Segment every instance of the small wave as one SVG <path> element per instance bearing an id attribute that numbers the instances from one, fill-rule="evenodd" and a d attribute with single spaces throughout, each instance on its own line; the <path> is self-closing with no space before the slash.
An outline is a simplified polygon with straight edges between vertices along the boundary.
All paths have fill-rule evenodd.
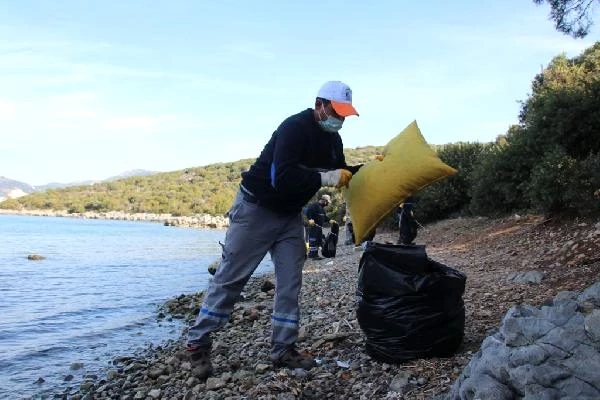
<path id="1" fill-rule="evenodd" d="M 68 351 L 74 350 L 69 346 L 63 345 L 56 345 L 45 348 L 32 350 L 34 349 L 25 350 L 18 355 L 15 355 L 8 359 L 0 361 L 0 371 L 4 370 L 8 371 L 14 368 L 21 368 L 22 362 L 25 361 L 30 361 L 36 358 L 44 358 L 51 357 L 56 354 L 62 354 Z"/>
<path id="2" fill-rule="evenodd" d="M 83 327 L 78 330 L 71 330 L 62 334 L 60 338 L 55 336 L 51 338 L 45 348 L 43 344 L 35 348 L 30 347 L 13 354 L 6 362 L 17 363 L 21 360 L 36 358 L 44 358 L 56 354 L 72 353 L 80 351 L 84 352 L 90 349 L 108 346 L 108 342 L 112 341 L 114 337 L 121 336 L 123 341 L 127 341 L 133 331 L 149 328 L 156 323 L 154 317 L 147 317 L 142 319 L 126 320 L 115 323 L 115 321 L 111 321 L 112 325 L 110 327 L 104 326 L 93 331 L 88 327 Z M 181 325 L 182 321 L 174 321 L 167 323 L 161 323 L 161 324 L 175 327 Z M 77 342 L 77 346 L 72 344 Z"/>
<path id="3" fill-rule="evenodd" d="M 89 318 L 90 315 L 104 317 L 102 316 L 111 315 L 117 312 L 120 314 L 140 310 L 137 306 L 132 305 L 125 307 L 121 305 L 115 306 L 105 306 L 82 308 L 52 313 L 40 316 L 34 316 L 28 319 L 23 319 L 23 314 L 20 315 L 20 320 L 16 323 L 11 323 L 8 332 L 12 331 L 21 332 L 25 327 L 40 326 L 45 326 L 55 328 L 59 328 L 65 325 L 72 325 L 74 320 L 84 317 Z"/>

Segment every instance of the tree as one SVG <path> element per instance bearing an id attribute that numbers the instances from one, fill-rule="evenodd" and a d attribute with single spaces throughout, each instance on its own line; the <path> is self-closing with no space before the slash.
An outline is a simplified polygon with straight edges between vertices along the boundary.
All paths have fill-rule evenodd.
<path id="1" fill-rule="evenodd" d="M 531 96 L 523 103 L 519 117 L 520 123 L 528 131 L 526 135 L 509 136 L 509 141 L 516 142 L 521 141 L 523 145 L 535 152 L 535 157 L 538 161 L 546 151 L 552 151 L 556 145 L 562 146 L 569 156 L 582 160 L 591 153 L 600 154 L 600 142 L 597 138 L 600 125 L 600 41 L 586 50 L 579 56 L 570 59 L 563 55 L 555 57 L 546 69 L 534 78 Z"/>
<path id="2" fill-rule="evenodd" d="M 575 38 L 582 38 L 586 36 L 592 23 L 590 16 L 592 9 L 593 3 L 599 0 L 533 0 L 535 4 L 540 4 L 547 3 L 551 6 L 550 18 L 555 24 L 556 29 Z"/>

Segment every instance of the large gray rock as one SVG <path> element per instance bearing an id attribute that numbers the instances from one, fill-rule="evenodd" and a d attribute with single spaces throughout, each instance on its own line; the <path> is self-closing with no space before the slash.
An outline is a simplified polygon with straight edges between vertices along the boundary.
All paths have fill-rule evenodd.
<path id="1" fill-rule="evenodd" d="M 524 272 L 513 272 L 508 274 L 506 280 L 509 282 L 520 284 L 537 284 L 541 283 L 542 279 L 544 278 L 544 274 L 539 271 L 528 271 Z"/>
<path id="2" fill-rule="evenodd" d="M 481 347 L 454 384 L 446 399 L 600 399 L 600 281 L 579 294 L 572 292 L 564 292 L 557 295 L 551 303 L 538 308 L 526 305 L 513 306 L 505 315 L 498 331 L 484 340 Z"/>

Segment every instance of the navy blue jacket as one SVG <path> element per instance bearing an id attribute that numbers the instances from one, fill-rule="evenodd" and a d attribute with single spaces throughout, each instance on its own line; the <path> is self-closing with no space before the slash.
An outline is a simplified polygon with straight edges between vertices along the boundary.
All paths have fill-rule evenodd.
<path id="1" fill-rule="evenodd" d="M 346 164 L 343 152 L 343 144 L 339 133 L 333 133 L 322 130 L 314 118 L 313 109 L 307 109 L 299 113 L 291 116 L 284 120 L 274 133 L 256 161 L 248 171 L 242 173 L 242 185 L 259 200 L 260 205 L 281 213 L 295 213 L 300 212 L 303 206 L 311 199 L 321 186 L 320 171 L 345 168 L 355 173 L 361 166 L 350 167 Z"/>
<path id="2" fill-rule="evenodd" d="M 323 227 L 325 223 L 327 215 L 324 209 L 319 202 L 314 202 L 307 208 L 306 213 L 306 218 L 314 220 L 315 224 L 319 226 L 319 227 Z"/>

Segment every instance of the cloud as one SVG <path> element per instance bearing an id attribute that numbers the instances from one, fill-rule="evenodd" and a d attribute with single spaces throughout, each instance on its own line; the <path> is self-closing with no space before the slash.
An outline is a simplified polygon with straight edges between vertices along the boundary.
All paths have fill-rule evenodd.
<path id="1" fill-rule="evenodd" d="M 128 141 L 136 138 L 147 138 L 149 133 L 158 137 L 167 135 L 186 134 L 201 130 L 216 130 L 217 126 L 206 122 L 199 116 L 178 112 L 151 113 L 147 110 L 138 111 L 112 108 L 99 93 L 87 92 L 72 92 L 57 95 L 53 95 L 14 102 L 0 100 L 0 136 L 11 134 L 11 148 L 17 143 L 25 147 L 53 147 L 60 143 L 64 146 L 88 143 L 107 143 L 112 142 L 127 145 Z M 0 148 L 7 148 L 7 141 L 0 141 Z"/>
<path id="2" fill-rule="evenodd" d="M 564 52 L 574 55 L 593 45 L 594 41 L 575 39 L 556 32 L 550 34 L 546 34 L 519 32 L 511 32 L 506 30 L 496 29 L 475 28 L 471 27 L 467 31 L 464 27 L 450 26 L 445 27 L 438 27 L 445 32 L 438 37 L 441 41 L 453 43 L 463 48 L 472 49 L 474 45 L 481 48 L 494 49 L 497 51 L 502 48 L 508 48 L 513 54 L 518 51 L 550 53 L 554 55 Z"/>
<path id="3" fill-rule="evenodd" d="M 15 43 L 7 40 L 0 40 L 0 83 L 4 80 L 20 80 L 28 86 L 42 85 L 53 86 L 63 86 L 67 84 L 92 84 L 104 79 L 112 82 L 116 78 L 126 78 L 130 80 L 151 81 L 173 84 L 193 85 L 208 91 L 236 93 L 242 91 L 260 92 L 265 90 L 262 86 L 203 74 L 171 69 L 159 70 L 145 67 L 145 65 L 153 62 L 156 55 L 147 49 L 125 47 L 103 42 L 87 42 L 78 40 L 60 41 L 23 41 Z M 205 54 L 205 57 L 227 57 L 228 62 L 239 61 L 250 55 L 263 59 L 272 59 L 274 55 L 259 45 L 251 42 L 241 42 L 231 46 L 221 54 Z M 124 58 L 135 59 L 137 64 L 111 61 Z M 130 56 L 133 51 L 136 57 L 119 57 L 124 53 Z"/>
<path id="4" fill-rule="evenodd" d="M 249 57 L 262 61 L 272 61 L 276 59 L 276 55 L 273 51 L 269 50 L 265 44 L 256 41 L 241 40 L 227 47 L 225 53 L 221 54 L 226 60 L 233 59 L 237 59 L 241 58 L 246 59 Z"/>
<path id="5" fill-rule="evenodd" d="M 87 91 L 78 91 L 74 92 L 65 93 L 61 94 L 51 95 L 47 98 L 52 102 L 54 102 L 70 104 L 74 103 L 79 104 L 82 102 L 89 102 L 98 98 L 98 94 L 93 92 Z"/>
<path id="6" fill-rule="evenodd" d="M 535 49 L 539 51 L 558 53 L 563 52 L 567 53 L 571 55 L 575 55 L 580 53 L 587 48 L 592 46 L 594 42 L 592 41 L 577 40 L 564 35 L 558 37 L 552 37 L 537 35 L 516 35 L 512 40 L 520 47 L 524 49 Z"/>
<path id="7" fill-rule="evenodd" d="M 144 115 L 140 116 L 134 116 L 112 117 L 105 119 L 101 124 L 101 129 L 112 131 L 121 131 L 125 130 L 129 131 L 133 130 L 142 131 L 146 131 L 155 130 L 171 122 L 176 121 L 177 117 L 173 115 L 155 116 L 147 116 Z"/>
<path id="8" fill-rule="evenodd" d="M 0 120 L 6 120 L 13 119 L 16 113 L 17 108 L 16 104 L 8 101 L 0 100 Z"/>

